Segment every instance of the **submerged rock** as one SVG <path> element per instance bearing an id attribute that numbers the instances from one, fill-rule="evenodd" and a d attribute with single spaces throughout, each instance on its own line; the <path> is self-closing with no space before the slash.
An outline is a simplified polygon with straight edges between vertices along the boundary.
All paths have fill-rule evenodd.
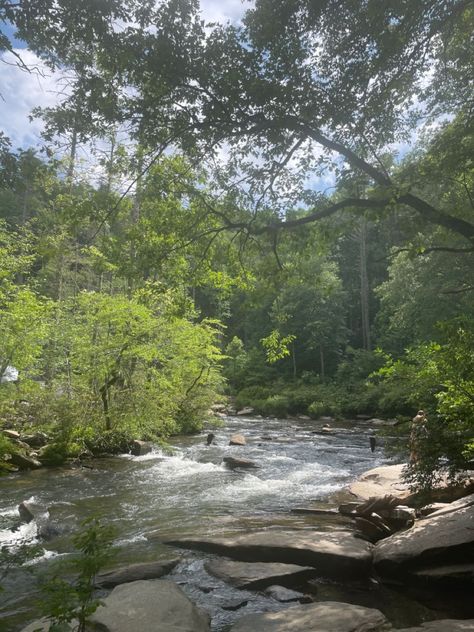
<path id="1" fill-rule="evenodd" d="M 354 537 L 353 533 L 345 531 L 323 532 L 303 530 L 293 531 L 264 531 L 224 538 L 179 538 L 165 541 L 166 544 L 192 549 L 217 553 L 238 560 L 252 562 L 276 562 L 314 567 L 321 576 L 340 578 L 367 576 L 371 570 L 373 545 L 363 540 Z M 149 538 L 157 537 L 150 534 Z"/>
<path id="2" fill-rule="evenodd" d="M 207 572 L 215 577 L 219 578 L 238 589 L 259 590 L 275 584 L 279 584 L 283 586 L 292 586 L 317 576 L 317 570 L 311 567 L 292 564 L 258 562 L 254 563 L 242 562 L 228 560 L 213 560 L 204 564 L 204 566 Z"/>
<path id="3" fill-rule="evenodd" d="M 169 573 L 179 562 L 180 558 L 175 558 L 168 560 L 163 560 L 152 562 L 139 563 L 119 568 L 106 572 L 101 573 L 96 576 L 95 583 L 98 586 L 107 588 L 116 586 L 122 584 L 142 580 L 147 580 L 159 578 Z"/>
<path id="4" fill-rule="evenodd" d="M 306 603 L 310 603 L 314 600 L 312 598 L 298 591 L 293 590 L 277 585 L 273 585 L 265 589 L 264 593 L 274 599 L 282 603 L 289 603 L 293 602 Z"/>
<path id="5" fill-rule="evenodd" d="M 324 602 L 290 607 L 281 611 L 249 615 L 242 618 L 231 628 L 231 632 L 381 632 L 392 629 L 385 617 L 380 611 L 355 605 L 336 602 Z"/>

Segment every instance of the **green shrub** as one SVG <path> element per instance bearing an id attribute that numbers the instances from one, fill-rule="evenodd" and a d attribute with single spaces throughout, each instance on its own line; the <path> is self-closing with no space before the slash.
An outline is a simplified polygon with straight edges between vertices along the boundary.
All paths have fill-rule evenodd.
<path id="1" fill-rule="evenodd" d="M 66 460 L 69 455 L 68 445 L 61 443 L 53 443 L 45 446 L 40 450 L 39 455 L 39 459 L 42 464 L 49 466 L 59 466 L 63 464 Z"/>
<path id="2" fill-rule="evenodd" d="M 262 413 L 266 416 L 273 416 L 282 418 L 286 417 L 289 411 L 290 405 L 288 398 L 283 395 L 272 395 L 266 399 L 263 403 L 263 408 Z"/>

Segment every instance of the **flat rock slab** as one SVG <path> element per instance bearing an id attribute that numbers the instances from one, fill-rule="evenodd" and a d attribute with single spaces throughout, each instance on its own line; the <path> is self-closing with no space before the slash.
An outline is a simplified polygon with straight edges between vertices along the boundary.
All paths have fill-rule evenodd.
<path id="1" fill-rule="evenodd" d="M 337 602 L 324 602 L 290 607 L 282 611 L 251 615 L 246 616 L 241 619 L 231 628 L 231 632 L 380 632 L 392 629 L 384 615 L 378 610 Z"/>
<path id="2" fill-rule="evenodd" d="M 374 562 L 376 570 L 383 576 L 394 576 L 409 572 L 414 572 L 433 567 L 440 567 L 444 565 L 469 564 L 474 563 L 474 506 L 470 505 L 453 512 L 441 514 L 437 516 L 432 515 L 416 523 L 412 528 L 389 537 L 377 544 L 374 551 Z"/>
<path id="3" fill-rule="evenodd" d="M 239 589 L 256 590 L 261 590 L 275 584 L 287 587 L 296 585 L 317 576 L 318 572 L 315 568 L 296 565 L 292 564 L 272 563 L 252 563 L 227 560 L 214 560 L 205 563 L 205 568 L 208 573 L 223 580 L 229 584 Z"/>
<path id="4" fill-rule="evenodd" d="M 350 485 L 349 490 L 352 494 L 364 500 L 367 500 L 372 497 L 382 497 L 387 495 L 391 495 L 404 500 L 410 499 L 413 495 L 408 485 L 401 480 L 402 471 L 405 466 L 403 463 L 397 465 L 383 466 L 372 469 L 361 475 L 355 482 Z"/>
<path id="5" fill-rule="evenodd" d="M 252 562 L 276 562 L 309 566 L 317 569 L 319 575 L 329 577 L 357 577 L 369 575 L 371 569 L 373 545 L 361 539 L 355 538 L 352 532 L 344 531 L 323 532 L 306 530 L 282 531 L 267 530 L 233 537 L 207 538 L 181 538 L 164 541 L 166 544 L 215 553 L 237 560 Z M 155 537 L 151 533 L 150 538 Z"/>
<path id="6" fill-rule="evenodd" d="M 422 623 L 419 627 L 399 629 L 393 632 L 474 632 L 474 620 L 472 619 L 466 620 L 447 619 L 443 620 L 439 620 Z"/>
<path id="7" fill-rule="evenodd" d="M 159 578 L 168 573 L 179 563 L 180 558 L 175 558 L 170 560 L 165 560 L 153 562 L 133 564 L 106 572 L 98 574 L 95 581 L 96 586 L 107 588 L 140 580 L 146 580 Z"/>
<path id="8" fill-rule="evenodd" d="M 209 632 L 210 628 L 209 617 L 195 606 L 175 583 L 167 580 L 151 580 L 149 581 L 138 581 L 118 586 L 103 601 L 104 605 L 99 607 L 90 620 L 92 624 L 92 629 L 97 629 L 103 632 Z"/>

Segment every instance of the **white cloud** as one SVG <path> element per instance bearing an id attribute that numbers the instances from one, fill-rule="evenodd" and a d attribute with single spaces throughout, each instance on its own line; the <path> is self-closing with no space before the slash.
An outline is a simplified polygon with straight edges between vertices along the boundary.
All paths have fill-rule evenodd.
<path id="1" fill-rule="evenodd" d="M 218 22 L 225 23 L 229 21 L 232 23 L 236 23 L 240 21 L 244 13 L 254 4 L 249 0 L 201 0 L 201 12 L 204 19 L 209 22 Z"/>
<path id="2" fill-rule="evenodd" d="M 23 48 L 17 51 L 26 66 L 32 69 L 30 73 L 20 68 L 17 58 L 9 51 L 0 56 L 0 118 L 2 131 L 11 139 L 14 148 L 26 148 L 37 144 L 39 140 L 43 122 L 36 120 L 29 122 L 28 117 L 33 108 L 39 106 L 45 107 L 55 105 L 57 101 L 57 82 L 59 75 L 51 72 L 35 54 Z"/>

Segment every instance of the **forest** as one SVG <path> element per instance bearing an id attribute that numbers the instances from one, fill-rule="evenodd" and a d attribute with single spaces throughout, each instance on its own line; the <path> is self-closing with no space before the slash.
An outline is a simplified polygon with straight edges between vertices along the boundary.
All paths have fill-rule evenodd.
<path id="1" fill-rule="evenodd" d="M 211 405 L 231 397 L 238 409 L 248 405 L 265 417 L 353 418 L 362 415 L 398 419 L 402 437 L 408 434 L 408 420 L 422 408 L 430 421 L 430 440 L 409 474 L 417 485 L 432 484 L 445 470 L 454 477 L 474 460 L 474 143 L 473 4 L 464 0 L 333 1 L 258 0 L 247 8 L 240 24 L 205 23 L 197 0 L 113 0 L 0 2 L 0 54 L 33 75 L 13 43 L 13 32 L 58 78 L 58 104 L 34 109 L 30 116 L 44 125 L 38 146 L 18 147 L 0 130 L 0 419 L 4 428 L 35 428 L 55 438 L 41 457 L 52 465 L 81 454 L 125 451 L 133 438 L 159 441 L 201 429 Z M 0 437 L 0 467 L 8 472 L 9 439 Z"/>

